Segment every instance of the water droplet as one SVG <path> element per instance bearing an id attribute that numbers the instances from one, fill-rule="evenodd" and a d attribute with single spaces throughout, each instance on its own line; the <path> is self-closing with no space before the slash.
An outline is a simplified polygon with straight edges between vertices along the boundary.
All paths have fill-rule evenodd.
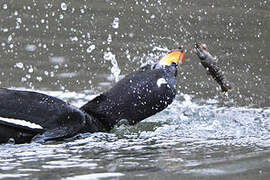
<path id="1" fill-rule="evenodd" d="M 35 78 L 40 82 L 42 81 L 42 77 L 38 76 L 38 77 Z"/>
<path id="2" fill-rule="evenodd" d="M 155 17 L 154 13 L 153 16 L 152 14 L 150 18 L 152 19 L 156 18 Z"/>
<path id="3" fill-rule="evenodd" d="M 54 72 L 52 72 L 54 71 L 50 72 L 50 77 L 54 77 Z"/>
<path id="4" fill-rule="evenodd" d="M 70 40 L 73 41 L 78 41 L 78 37 L 74 36 L 76 37 L 70 37 Z"/>
<path id="5" fill-rule="evenodd" d="M 64 11 L 68 10 L 67 9 L 67 4 L 63 2 L 62 4 L 61 2 L 61 9 Z"/>
<path id="6" fill-rule="evenodd" d="M 116 29 L 119 28 L 119 18 L 117 17 L 115 17 L 112 24 L 112 27 Z"/>
<path id="7" fill-rule="evenodd" d="M 26 82 L 28 80 L 24 77 L 22 77 L 21 80 L 21 82 Z"/>
<path id="8" fill-rule="evenodd" d="M 15 67 L 22 69 L 24 66 L 25 65 L 21 62 L 19 62 L 15 64 Z"/>
<path id="9" fill-rule="evenodd" d="M 8 32 L 8 28 L 3 28 L 2 31 L 4 32 Z"/>
<path id="10" fill-rule="evenodd" d="M 117 61 L 115 57 L 115 55 L 110 52 L 106 52 L 105 54 L 104 52 L 104 59 L 107 60 L 111 61 L 112 66 L 111 68 L 111 72 L 114 77 L 115 81 L 117 82 L 119 80 L 119 76 L 121 71 L 119 68 Z"/>
<path id="11" fill-rule="evenodd" d="M 134 33 L 129 33 L 129 37 L 132 38 L 134 37 Z"/>
<path id="12" fill-rule="evenodd" d="M 86 53 L 90 53 L 95 49 L 95 45 L 93 44 L 89 46 L 86 51 L 88 52 Z"/>
<path id="13" fill-rule="evenodd" d="M 49 60 L 51 63 L 57 64 L 61 64 L 65 62 L 65 58 L 61 56 L 57 57 L 50 57 Z"/>
<path id="14" fill-rule="evenodd" d="M 64 17 L 64 15 L 60 14 L 59 17 L 59 19 L 63 19 Z"/>
<path id="15" fill-rule="evenodd" d="M 29 73 L 33 73 L 34 70 L 31 66 L 28 70 Z"/>
<path id="16" fill-rule="evenodd" d="M 7 9 L 8 8 L 7 4 L 3 4 L 3 9 Z"/>
<path id="17" fill-rule="evenodd" d="M 12 39 L 12 35 L 9 35 L 8 37 L 8 41 L 9 43 Z"/>
<path id="18" fill-rule="evenodd" d="M 30 52 L 34 52 L 37 48 L 36 45 L 33 45 L 29 44 L 25 46 L 25 50 Z"/>
<path id="19" fill-rule="evenodd" d="M 112 37 L 111 34 L 109 34 L 107 40 L 107 41 L 109 45 L 112 41 Z"/>
<path id="20" fill-rule="evenodd" d="M 20 24 L 22 23 L 22 19 L 20 18 L 16 18 L 17 23 L 21 23 Z"/>
<path id="21" fill-rule="evenodd" d="M 29 79 L 31 78 L 31 75 L 30 74 L 26 74 L 26 76 L 25 77 Z"/>

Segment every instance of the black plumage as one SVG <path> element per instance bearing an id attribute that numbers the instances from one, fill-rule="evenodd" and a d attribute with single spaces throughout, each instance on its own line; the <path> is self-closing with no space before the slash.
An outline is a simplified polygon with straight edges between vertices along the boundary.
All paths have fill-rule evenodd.
<path id="1" fill-rule="evenodd" d="M 113 87 L 108 91 L 103 93 L 84 105 L 80 108 L 71 105 L 57 98 L 40 93 L 34 92 L 4 89 L 0 89 L 0 143 L 5 143 L 11 139 L 15 140 L 15 143 L 22 143 L 34 141 L 43 142 L 50 140 L 56 140 L 71 137 L 79 133 L 105 131 L 109 131 L 122 119 L 126 119 L 131 124 L 137 123 L 144 119 L 161 111 L 171 104 L 176 94 L 176 84 L 177 66 L 182 52 L 178 51 L 154 65 L 149 65 L 127 76 L 121 80 Z M 170 60 L 167 66 L 165 61 Z"/>
<path id="2" fill-rule="evenodd" d="M 44 139 L 46 140 L 62 138 L 69 137 L 78 133 L 80 129 L 84 126 L 85 122 L 85 114 L 75 107 L 66 103 L 60 99 L 43 94 L 35 92 L 12 90 L 4 89 L 0 89 L 0 142 L 5 142 L 12 138 L 18 143 L 30 142 L 33 137 L 38 134 L 43 134 L 46 132 L 47 137 Z M 20 120 L 36 124 L 41 126 L 43 128 L 32 128 L 28 126 L 25 126 L 7 122 L 8 121 L 3 121 L 3 118 Z M 63 130 L 65 129 L 70 129 L 67 131 Z M 50 133 L 55 131 L 55 134 Z"/>
<path id="3" fill-rule="evenodd" d="M 171 66 L 166 66 L 159 68 L 143 68 L 145 69 L 134 73 L 127 76 L 123 79 L 118 82 L 113 88 L 97 97 L 82 107 L 80 109 L 93 116 L 100 120 L 108 132 L 119 120 L 124 119 L 128 120 L 129 124 L 134 124 L 166 108 L 170 104 L 171 104 L 175 96 L 176 92 L 176 80 L 177 68 L 175 64 Z M 164 84 L 161 84 L 159 88 L 158 83 L 157 85 L 158 80 L 164 78 Z"/>

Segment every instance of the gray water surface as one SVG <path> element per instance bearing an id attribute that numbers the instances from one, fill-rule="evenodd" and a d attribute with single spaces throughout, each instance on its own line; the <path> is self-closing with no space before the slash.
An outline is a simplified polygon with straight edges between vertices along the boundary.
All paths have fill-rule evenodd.
<path id="1" fill-rule="evenodd" d="M 270 75 L 269 67 L 270 59 L 270 2 L 266 0 L 248 1 L 223 0 L 142 1 L 54 1 L 2 0 L 0 4 L 0 87 L 39 91 L 57 97 L 77 106 L 80 106 L 111 87 L 124 76 L 136 70 L 142 65 L 156 61 L 170 50 L 182 45 L 187 51 L 186 61 L 179 70 L 178 83 L 178 94 L 173 104 L 164 111 L 141 122 L 134 126 L 129 126 L 121 123 L 109 133 L 82 134 L 62 142 L 51 142 L 47 144 L 0 145 L 0 179 L 225 179 L 270 179 L 270 173 Z M 233 85 L 233 90 L 226 94 L 222 94 L 216 82 L 207 74 L 192 50 L 195 42 L 206 43 L 211 53 L 217 57 L 218 63 L 227 78 Z"/>

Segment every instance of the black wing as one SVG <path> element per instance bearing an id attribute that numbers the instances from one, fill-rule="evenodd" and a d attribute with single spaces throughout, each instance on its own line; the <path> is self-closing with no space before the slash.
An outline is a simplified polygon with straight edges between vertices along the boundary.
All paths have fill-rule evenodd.
<path id="1" fill-rule="evenodd" d="M 72 106 L 57 98 L 36 92 L 22 91 L 4 89 L 0 89 L 0 142 L 6 141 L 7 139 L 12 138 L 19 142 L 22 141 L 23 143 L 25 138 L 31 140 L 32 137 L 39 133 L 43 133 L 43 136 L 35 139 L 42 140 L 46 140 L 57 139 L 71 136 L 80 130 L 84 123 L 84 114 L 78 109 Z"/>

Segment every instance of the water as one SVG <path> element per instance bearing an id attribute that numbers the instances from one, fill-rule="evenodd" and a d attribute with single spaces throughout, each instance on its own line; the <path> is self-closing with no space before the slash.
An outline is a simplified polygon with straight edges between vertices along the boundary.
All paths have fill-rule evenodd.
<path id="1" fill-rule="evenodd" d="M 157 60 L 170 49 L 183 45 L 187 50 L 187 58 L 180 70 L 178 80 L 178 94 L 173 104 L 164 111 L 133 126 L 129 126 L 122 122 L 109 133 L 84 134 L 61 142 L 51 142 L 47 144 L 0 145 L 0 179 L 151 179 L 270 179 L 270 97 L 269 88 L 270 38 L 269 33 L 270 5 L 269 1 L 261 0 L 248 2 L 231 0 L 213 1 L 195 1 L 191 0 L 181 1 L 96 1 L 21 1 L 0 1 L 0 86 L 4 87 L 39 91 L 62 99 L 77 106 L 81 106 L 98 94 L 107 90 L 125 75 L 137 69 L 145 63 Z M 227 94 L 222 94 L 216 83 L 208 76 L 191 50 L 195 42 L 203 42 L 207 44 L 211 53 L 215 55 L 227 78 L 233 85 L 234 89 Z"/>

